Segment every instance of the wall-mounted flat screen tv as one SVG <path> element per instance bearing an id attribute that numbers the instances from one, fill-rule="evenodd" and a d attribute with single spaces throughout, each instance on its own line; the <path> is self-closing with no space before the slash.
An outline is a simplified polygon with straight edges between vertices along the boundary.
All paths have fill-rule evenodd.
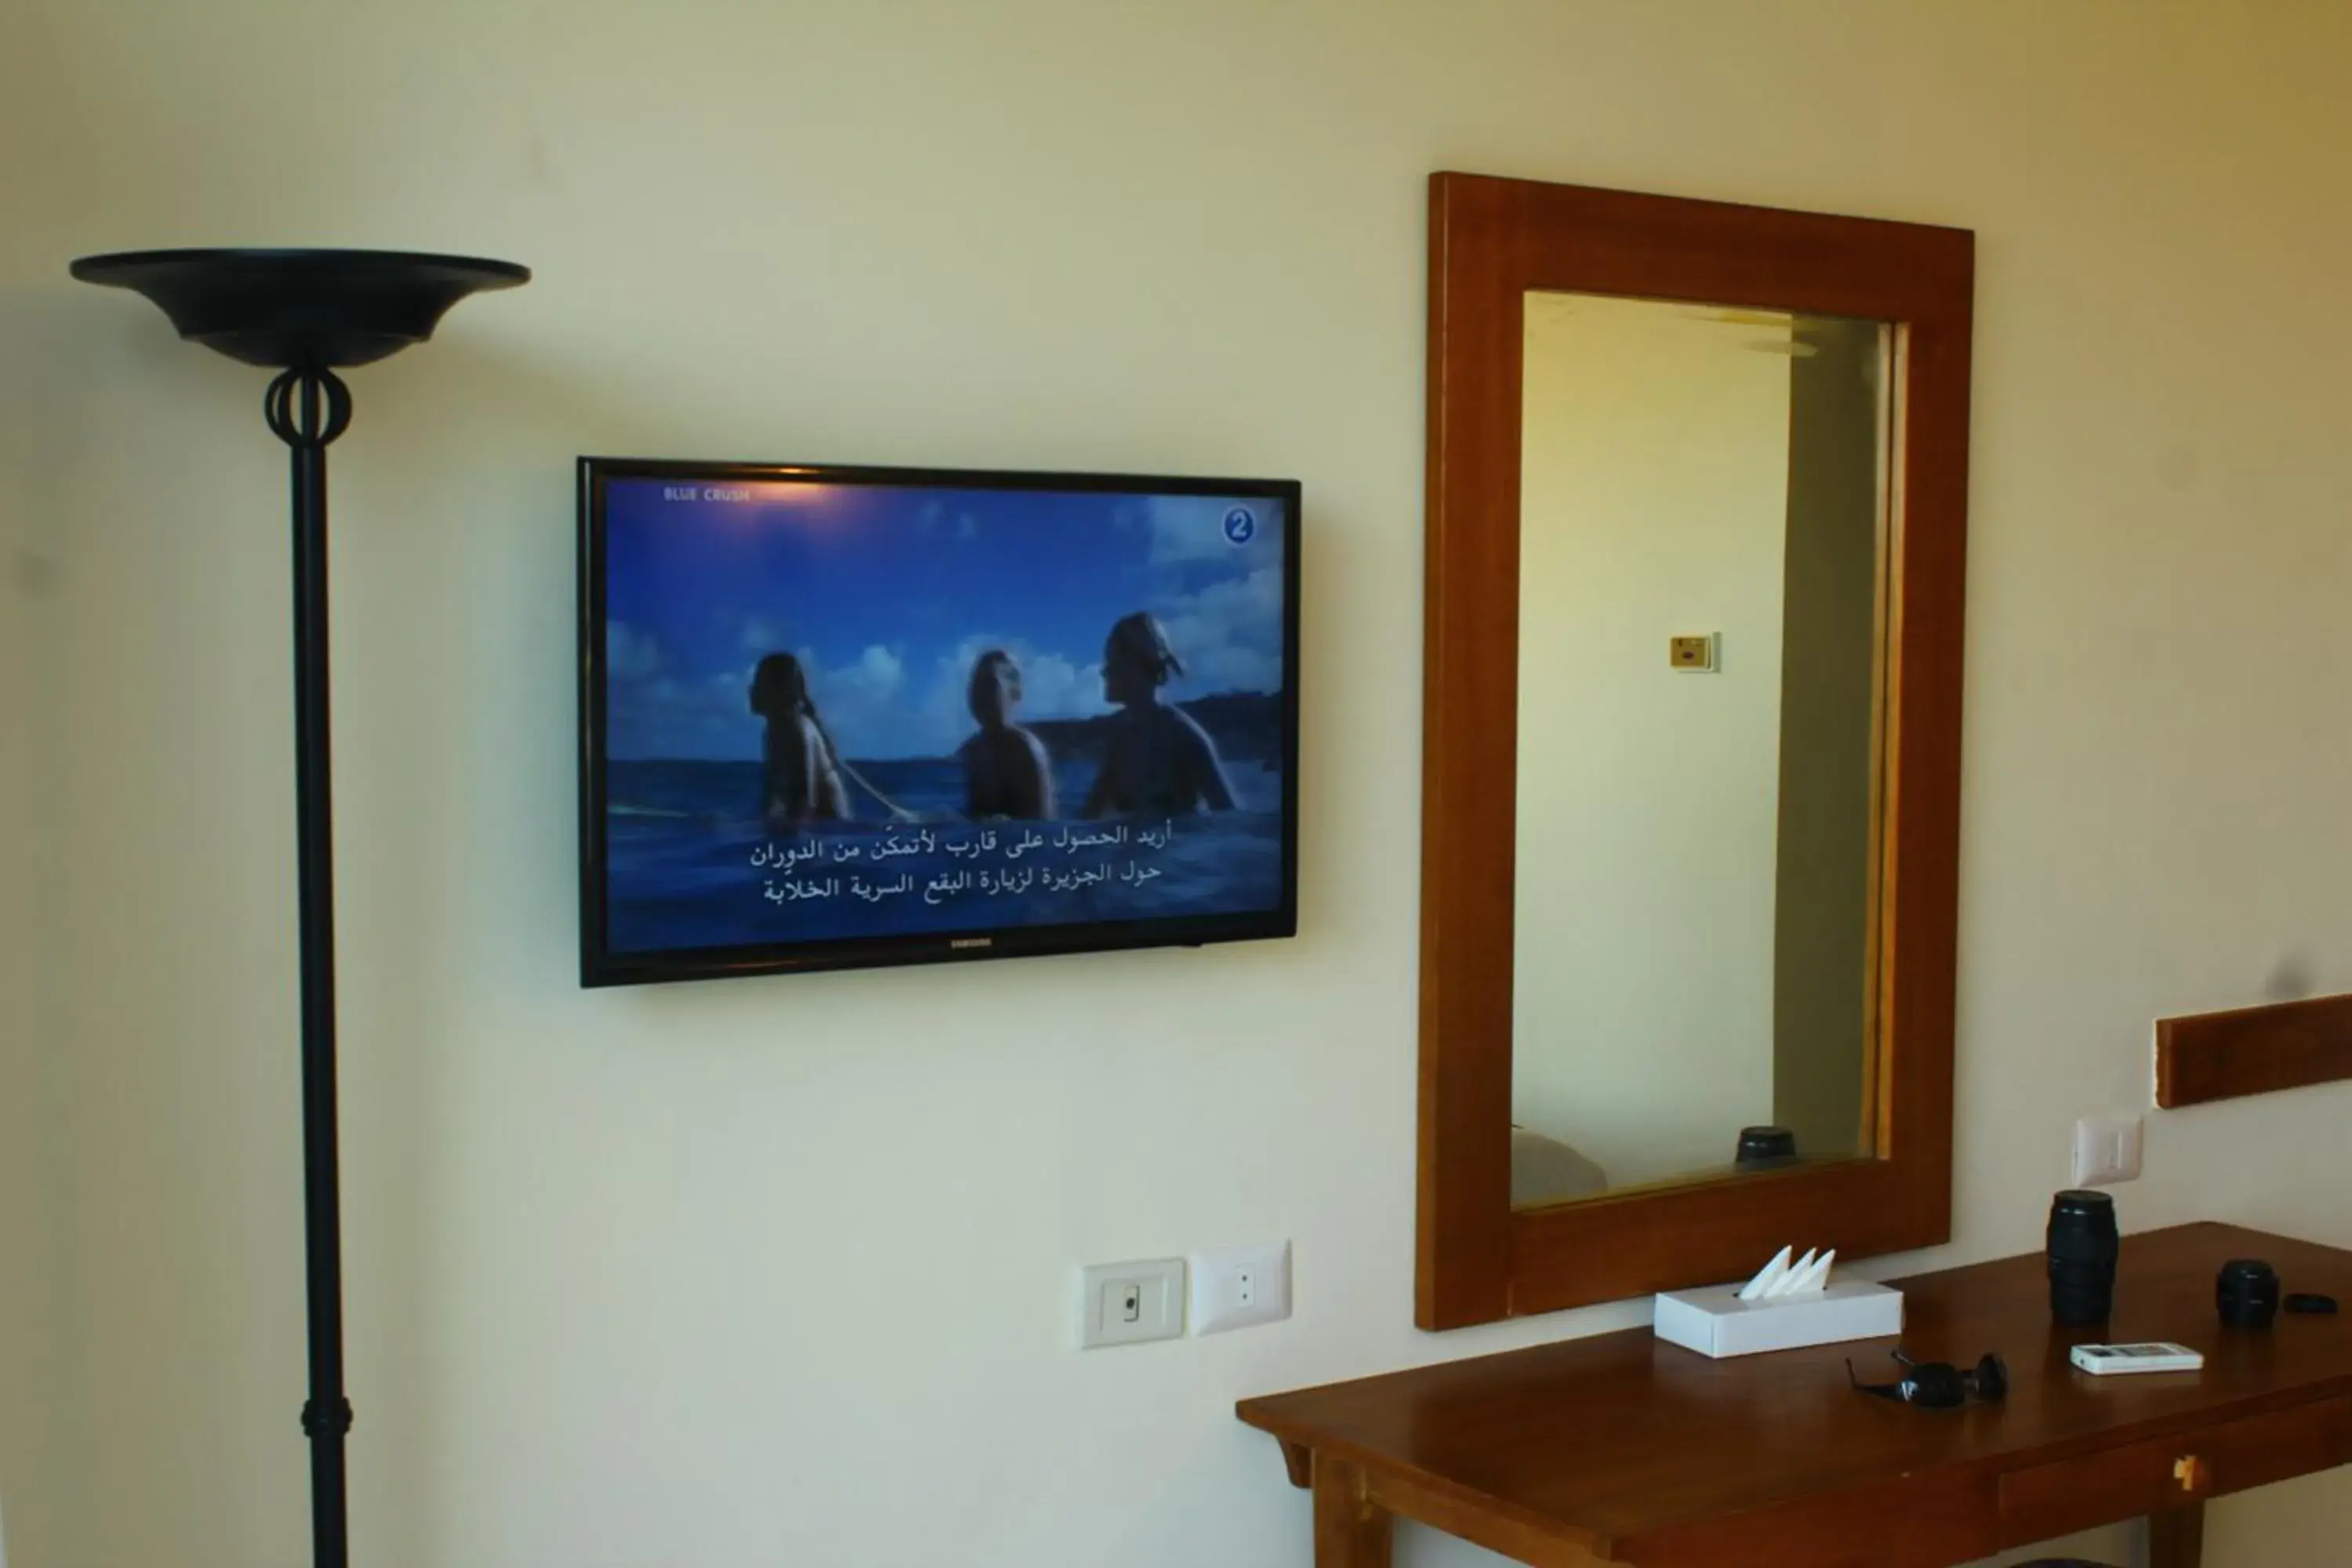
<path id="1" fill-rule="evenodd" d="M 583 458 L 580 467 L 583 982 L 594 984 L 1290 936 L 1296 930 L 1299 501 L 1297 482 Z"/>

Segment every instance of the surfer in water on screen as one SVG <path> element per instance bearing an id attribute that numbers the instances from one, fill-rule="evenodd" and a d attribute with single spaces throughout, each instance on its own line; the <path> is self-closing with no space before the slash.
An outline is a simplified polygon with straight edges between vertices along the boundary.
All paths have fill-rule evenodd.
<path id="1" fill-rule="evenodd" d="M 804 824 L 845 823 L 852 820 L 847 784 L 854 784 L 879 805 L 888 822 L 904 823 L 921 819 L 874 785 L 857 768 L 842 759 L 831 734 L 820 717 L 801 659 L 790 653 L 771 653 L 761 659 L 749 688 L 749 707 L 766 721 L 762 747 L 761 814 L 772 827 L 793 828 Z"/>
<path id="2" fill-rule="evenodd" d="M 771 826 L 791 827 L 805 822 L 846 820 L 850 814 L 837 754 L 809 693 L 803 666 L 793 653 L 772 653 L 760 659 L 749 689 L 749 709 L 765 720 L 760 810 Z"/>
<path id="3" fill-rule="evenodd" d="M 957 751 L 965 784 L 965 814 L 971 818 L 1050 819 L 1055 816 L 1055 800 L 1049 762 L 1045 747 L 1034 732 L 1012 721 L 1022 698 L 1020 666 L 1003 649 L 991 649 L 976 659 L 969 683 L 967 706 L 982 728 Z"/>
<path id="4" fill-rule="evenodd" d="M 1160 687 L 1184 671 L 1158 621 L 1140 610 L 1117 621 L 1106 640 L 1102 676 L 1105 699 L 1123 710 L 1111 721 L 1111 739 L 1083 813 L 1088 817 L 1138 814 L 1184 814 L 1205 809 L 1232 810 L 1235 802 L 1213 743 L 1201 725 L 1177 707 L 1160 702 Z"/>

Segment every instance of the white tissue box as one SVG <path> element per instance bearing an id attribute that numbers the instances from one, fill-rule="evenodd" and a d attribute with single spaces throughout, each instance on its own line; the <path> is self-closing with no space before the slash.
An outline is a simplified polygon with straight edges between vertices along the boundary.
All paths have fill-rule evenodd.
<path id="1" fill-rule="evenodd" d="M 1745 1301 L 1738 1299 L 1739 1284 L 1657 1294 L 1653 1325 L 1655 1336 L 1712 1357 L 1721 1358 L 1854 1340 L 1900 1335 L 1903 1322 L 1903 1299 L 1900 1290 L 1867 1280 L 1839 1280 L 1820 1291 L 1801 1296 Z"/>

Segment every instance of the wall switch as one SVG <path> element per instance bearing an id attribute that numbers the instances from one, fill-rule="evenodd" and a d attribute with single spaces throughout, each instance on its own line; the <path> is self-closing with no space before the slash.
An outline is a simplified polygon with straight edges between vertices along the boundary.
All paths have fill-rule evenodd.
<path id="1" fill-rule="evenodd" d="M 1288 1241 L 1225 1248 L 1195 1255 L 1192 1259 L 1192 1315 L 1194 1333 L 1202 1335 L 1279 1321 L 1290 1317 L 1290 1248 Z"/>
<path id="2" fill-rule="evenodd" d="M 1719 666 L 1720 633 L 1671 637 L 1669 640 L 1670 668 L 1680 672 L 1714 672 Z"/>
<path id="3" fill-rule="evenodd" d="M 1088 1266 L 1082 1270 L 1081 1347 L 1093 1348 L 1181 1337 L 1184 1331 L 1185 1262 L 1180 1258 Z"/>
<path id="4" fill-rule="evenodd" d="M 2079 1119 L 2074 1128 L 2072 1185 L 2078 1187 L 2098 1186 L 2134 1180 L 2140 1176 L 2143 1120 L 2137 1113 Z"/>

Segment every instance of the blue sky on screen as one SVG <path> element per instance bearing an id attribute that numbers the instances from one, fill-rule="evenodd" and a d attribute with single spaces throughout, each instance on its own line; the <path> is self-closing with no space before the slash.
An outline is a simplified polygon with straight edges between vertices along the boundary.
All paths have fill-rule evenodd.
<path id="1" fill-rule="evenodd" d="M 974 729 L 964 700 L 973 659 L 992 647 L 1010 650 L 1022 666 L 1026 718 L 1077 718 L 1106 711 L 1099 674 L 1103 640 L 1117 618 L 1141 608 L 1158 615 L 1188 673 L 1171 685 L 1173 698 L 1280 689 L 1283 563 L 1279 503 L 1265 500 L 764 482 L 612 480 L 606 494 L 608 753 L 614 758 L 757 759 L 761 728 L 745 700 L 751 668 L 769 651 L 800 656 L 824 720 L 848 757 L 946 755 Z M 707 487 L 744 493 L 744 500 L 700 500 Z M 1249 529 L 1227 530 L 1235 507 L 1253 512 Z"/>

